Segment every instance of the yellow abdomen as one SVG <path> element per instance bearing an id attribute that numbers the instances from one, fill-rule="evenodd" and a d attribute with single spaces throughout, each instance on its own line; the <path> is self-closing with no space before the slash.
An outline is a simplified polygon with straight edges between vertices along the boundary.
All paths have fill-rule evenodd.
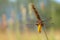
<path id="1" fill-rule="evenodd" d="M 41 32 L 42 27 L 39 23 L 38 26 L 38 32 Z"/>

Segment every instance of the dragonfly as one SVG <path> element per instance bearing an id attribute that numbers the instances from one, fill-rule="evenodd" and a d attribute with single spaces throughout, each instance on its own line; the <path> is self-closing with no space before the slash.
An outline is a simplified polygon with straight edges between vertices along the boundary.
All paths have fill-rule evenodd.
<path id="1" fill-rule="evenodd" d="M 41 18 L 38 13 L 38 12 L 33 4 L 32 3 L 32 8 L 34 11 L 37 19 L 37 23 L 36 24 L 38 28 L 38 32 L 40 33 L 43 26 L 44 25 L 42 20 L 41 19 Z"/>
<path id="2" fill-rule="evenodd" d="M 32 8 L 35 13 L 37 20 L 37 24 L 36 24 L 38 28 L 38 32 L 41 33 L 42 29 L 43 26 L 44 28 L 44 24 L 40 16 L 39 15 L 39 14 L 34 5 L 32 3 Z M 43 30 L 45 34 L 47 40 L 48 40 L 48 36 L 47 35 L 46 30 Z"/>

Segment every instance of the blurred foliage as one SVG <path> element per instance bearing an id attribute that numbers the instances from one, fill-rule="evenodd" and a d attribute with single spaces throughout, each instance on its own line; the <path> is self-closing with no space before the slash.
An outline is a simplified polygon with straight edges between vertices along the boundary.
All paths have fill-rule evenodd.
<path id="1" fill-rule="evenodd" d="M 19 13 L 20 8 L 19 10 L 20 7 L 18 7 L 22 4 L 24 4 L 27 9 L 27 13 L 28 13 L 28 8 L 26 7 L 30 4 L 28 3 L 34 3 L 39 13 L 39 14 L 42 18 L 42 19 L 46 25 L 45 26 L 49 28 L 50 27 L 54 27 L 55 29 L 55 25 L 57 29 L 58 28 L 60 27 L 59 23 L 60 25 L 60 4 L 57 3 L 53 1 L 49 0 L 17 0 L 17 2 L 11 4 L 13 6 L 17 9 L 14 10 L 18 13 Z M 3 15 L 1 14 L 6 13 L 6 9 L 10 4 L 9 3 L 11 3 L 7 0 L 0 0 L 0 15 Z M 39 3 L 43 1 L 44 2 L 46 1 L 47 2 L 45 7 L 44 11 L 41 11 L 40 6 L 39 8 Z M 28 19 L 30 16 L 28 17 L 29 14 L 27 14 L 27 15 Z M 32 19 L 35 20 L 37 19 Z M 44 4 L 45 4 L 46 3 L 44 3 Z M 33 17 L 33 16 L 32 15 L 32 17 Z M 34 15 L 34 17 L 35 17 L 35 16 Z M 31 23 L 31 22 L 30 21 L 30 23 Z M 33 23 L 34 23 L 34 22 L 33 21 Z"/>

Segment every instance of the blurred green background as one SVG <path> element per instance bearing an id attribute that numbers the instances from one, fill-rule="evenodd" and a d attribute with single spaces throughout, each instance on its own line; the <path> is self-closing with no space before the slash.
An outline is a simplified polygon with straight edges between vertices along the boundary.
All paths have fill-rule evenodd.
<path id="1" fill-rule="evenodd" d="M 1 23 L 2 16 L 3 14 L 6 14 L 6 17 L 7 17 L 7 21 L 9 21 L 10 18 L 11 18 L 11 15 L 14 15 L 14 17 L 15 19 L 13 20 L 14 21 L 14 25 L 15 25 L 13 28 L 12 23 L 11 24 L 8 24 L 8 31 L 3 34 L 2 32 L 0 33 L 1 36 L 0 37 L 1 40 L 46 40 L 46 36 L 45 36 L 45 33 L 42 31 L 42 33 L 39 34 L 37 31 L 37 28 L 35 24 L 36 24 L 37 18 L 35 17 L 35 15 L 32 9 L 31 9 L 31 3 L 33 3 L 38 11 L 38 12 L 43 22 L 44 22 L 45 25 L 45 28 L 44 29 L 46 29 L 46 30 L 49 40 L 60 40 L 60 0 L 0 0 L 0 23 Z M 21 31 L 24 31 L 22 34 L 20 34 L 20 29 Z M 11 32 L 11 30 L 13 31 Z M 23 28 L 25 28 L 23 29 Z M 24 29 L 26 29 L 24 30 Z M 10 29 L 11 28 L 11 29 Z M 27 28 L 28 28 L 28 29 Z M 26 30 L 27 29 L 27 30 Z M 9 30 L 10 30 L 10 31 Z"/>

